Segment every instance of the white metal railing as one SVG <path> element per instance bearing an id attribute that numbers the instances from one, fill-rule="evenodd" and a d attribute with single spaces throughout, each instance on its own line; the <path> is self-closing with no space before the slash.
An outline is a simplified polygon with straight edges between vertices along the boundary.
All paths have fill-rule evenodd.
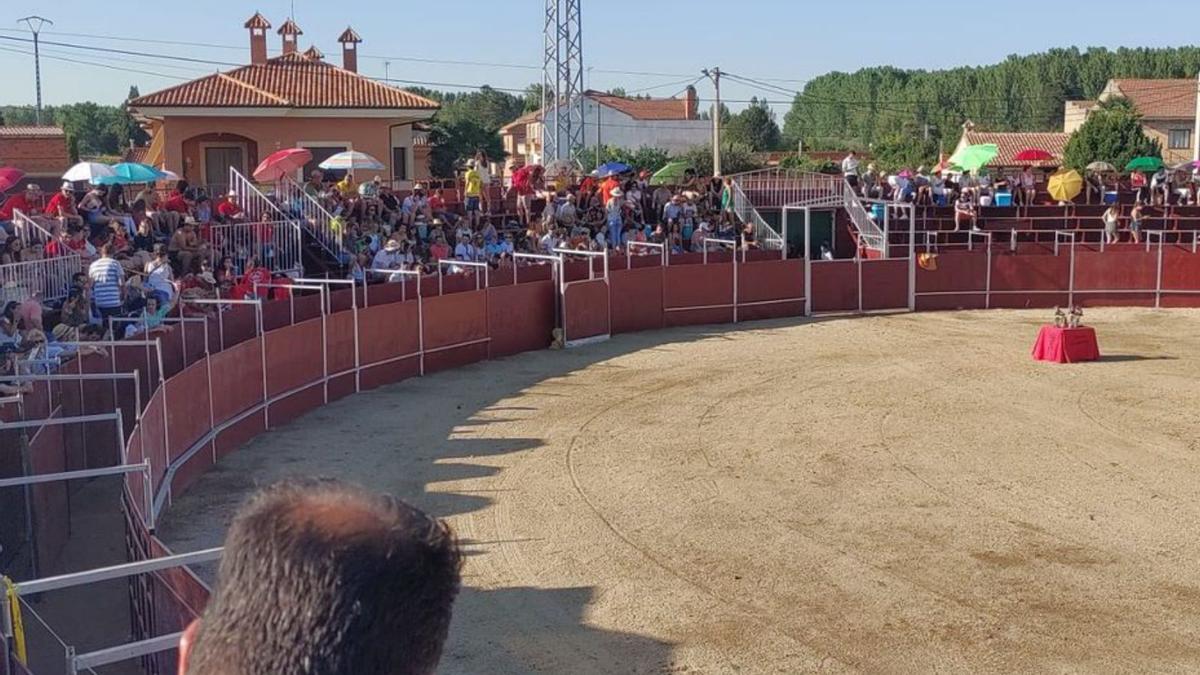
<path id="1" fill-rule="evenodd" d="M 6 302 L 11 300 L 22 301 L 37 294 L 44 300 L 60 300 L 66 297 L 71 284 L 71 277 L 82 269 L 81 258 L 77 255 L 73 254 L 68 256 L 53 257 L 33 261 L 0 265 L 0 297 Z"/>
<path id="2" fill-rule="evenodd" d="M 782 250 L 786 253 L 786 243 L 781 235 L 763 219 L 760 214 L 737 181 L 731 181 L 732 205 L 734 213 L 740 223 L 749 222 L 753 224 L 755 239 L 763 249 Z"/>
<path id="3" fill-rule="evenodd" d="M 645 256 L 654 255 L 659 257 L 660 263 L 665 266 L 669 264 L 666 245 L 652 242 L 647 242 L 625 241 L 626 269 L 632 268 L 632 260 L 634 256 Z"/>
<path id="4" fill-rule="evenodd" d="M 269 222 L 250 222 L 213 225 L 209 231 L 209 253 L 214 269 L 219 269 L 221 259 L 227 256 L 233 259 L 238 269 L 242 269 L 246 261 L 252 256 L 257 257 L 260 264 L 274 272 L 300 271 L 302 267 L 300 230 L 298 224 L 288 219 Z"/>
<path id="5" fill-rule="evenodd" d="M 861 242 L 869 248 L 880 251 L 885 251 L 887 244 L 885 235 L 879 225 L 872 217 L 857 194 L 846 185 L 842 191 L 843 206 L 850 218 L 853 225 L 857 231 Z"/>
<path id="6" fill-rule="evenodd" d="M 313 234 L 314 238 L 330 253 L 340 259 L 346 251 L 342 241 L 342 236 L 333 225 L 334 216 L 321 203 L 306 192 L 303 186 L 290 177 L 284 176 L 276 185 L 276 195 L 283 207 Z"/>
<path id="7" fill-rule="evenodd" d="M 266 212 L 272 221 L 282 221 L 289 220 L 288 214 L 283 211 L 276 202 L 264 194 L 258 189 L 257 185 L 241 174 L 236 168 L 231 166 L 229 170 L 229 189 L 227 193 L 231 192 L 236 195 L 237 202 L 245 214 L 247 221 L 259 221 Z M 221 196 L 217 195 L 214 200 Z"/>
<path id="8" fill-rule="evenodd" d="M 53 233 L 19 210 L 13 209 L 13 224 L 15 233 L 23 248 L 37 247 L 42 248 L 53 239 Z"/>
<path id="9" fill-rule="evenodd" d="M 807 202 L 834 200 L 840 198 L 844 183 L 842 176 L 804 171 L 792 169 L 770 168 L 733 175 L 732 182 L 751 198 L 756 207 L 780 208 L 786 205 L 797 205 Z"/>

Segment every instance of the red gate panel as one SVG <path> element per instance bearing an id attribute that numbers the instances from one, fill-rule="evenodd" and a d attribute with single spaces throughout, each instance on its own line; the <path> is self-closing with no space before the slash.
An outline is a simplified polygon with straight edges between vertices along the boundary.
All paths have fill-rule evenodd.
<path id="1" fill-rule="evenodd" d="M 487 334 L 487 292 L 470 290 L 436 297 L 427 298 L 423 300 L 424 328 L 425 368 L 427 373 L 455 367 L 485 359 L 488 353 Z"/>
<path id="2" fill-rule="evenodd" d="M 916 272 L 916 307 L 917 311 L 953 309 L 984 309 L 987 305 L 986 297 L 988 264 L 988 255 L 985 247 L 975 251 L 951 251 L 939 254 L 933 259 L 937 269 L 928 269 L 918 266 Z"/>
<path id="3" fill-rule="evenodd" d="M 663 269 L 665 326 L 729 323 L 733 321 L 733 264 L 693 265 L 672 265 Z"/>
<path id="4" fill-rule="evenodd" d="M 608 283 L 602 279 L 572 282 L 566 286 L 563 301 L 563 313 L 564 339 L 567 343 L 604 336 L 610 334 L 610 308 Z"/>
<path id="5" fill-rule="evenodd" d="M 857 311 L 859 306 L 858 293 L 858 274 L 857 263 L 853 260 L 836 260 L 834 261 L 812 261 L 811 266 L 811 308 L 813 312 Z"/>
<path id="6" fill-rule="evenodd" d="M 772 259 L 758 262 L 751 262 L 738 265 L 738 320 L 743 321 L 804 315 L 804 259 L 783 260 Z"/>
<path id="7" fill-rule="evenodd" d="M 909 259 L 894 260 L 890 259 L 882 260 L 862 260 L 862 280 L 863 288 L 862 299 L 864 311 L 895 309 L 907 309 L 909 298 L 908 288 L 909 284 Z"/>
<path id="8" fill-rule="evenodd" d="M 662 328 L 664 323 L 663 300 L 663 268 L 655 266 L 639 268 L 614 270 L 610 273 L 612 333 L 616 334 Z"/>
<path id="9" fill-rule="evenodd" d="M 488 288 L 488 333 L 491 338 L 491 356 L 495 358 L 548 347 L 551 341 L 555 315 L 555 286 L 550 280 L 530 283 Z"/>

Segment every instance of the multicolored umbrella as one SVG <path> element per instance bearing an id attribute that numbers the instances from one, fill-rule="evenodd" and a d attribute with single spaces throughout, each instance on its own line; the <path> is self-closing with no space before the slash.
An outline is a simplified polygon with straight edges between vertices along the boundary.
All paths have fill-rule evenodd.
<path id="1" fill-rule="evenodd" d="M 692 167 L 688 162 L 680 160 L 676 160 L 670 162 L 656 172 L 650 177 L 649 186 L 659 186 L 680 185 L 684 183 L 686 178 L 686 174 Z"/>
<path id="2" fill-rule="evenodd" d="M 379 171 L 385 169 L 385 165 L 375 158 L 365 153 L 354 151 L 345 151 L 331 156 L 318 165 L 321 169 L 348 171 Z"/>
<path id="3" fill-rule="evenodd" d="M 1143 156 L 1132 159 L 1125 167 L 1125 171 L 1156 171 L 1163 166 L 1163 162 L 1161 158 L 1149 156 Z"/>
<path id="4" fill-rule="evenodd" d="M 1075 170 L 1061 169 L 1050 176 L 1047 185 L 1047 191 L 1054 200 L 1065 202 L 1070 202 L 1082 192 L 1084 182 L 1082 176 Z"/>
<path id="5" fill-rule="evenodd" d="M 5 192 L 18 185 L 25 174 L 23 170 L 13 167 L 2 167 L 0 170 L 0 192 Z"/>
<path id="6" fill-rule="evenodd" d="M 99 178 L 104 178 L 111 177 L 116 175 L 112 167 L 104 164 L 93 162 L 79 162 L 71 167 L 63 174 L 62 179 L 66 181 L 74 182 L 85 181 L 95 184 Z"/>
<path id="7" fill-rule="evenodd" d="M 1085 168 L 1088 172 L 1095 173 L 1116 173 L 1117 169 L 1112 164 L 1102 161 L 1095 161 L 1088 164 Z"/>
<path id="8" fill-rule="evenodd" d="M 1026 148 L 1014 155 L 1013 160 L 1019 162 L 1029 162 L 1048 161 L 1056 158 L 1053 154 L 1041 148 Z"/>
<path id="9" fill-rule="evenodd" d="M 253 172 L 254 179 L 260 182 L 270 182 L 277 181 L 303 167 L 312 160 L 312 152 L 303 148 L 287 148 L 273 153 L 264 159 Z"/>
<path id="10" fill-rule="evenodd" d="M 165 177 L 165 173 L 149 165 L 138 163 L 119 163 L 112 166 L 113 175 L 96 177 L 92 182 L 99 185 L 128 184 L 153 183 Z"/>
<path id="11" fill-rule="evenodd" d="M 978 144 L 965 146 L 954 153 L 948 161 L 966 171 L 977 171 L 997 156 L 999 150 L 997 144 Z"/>

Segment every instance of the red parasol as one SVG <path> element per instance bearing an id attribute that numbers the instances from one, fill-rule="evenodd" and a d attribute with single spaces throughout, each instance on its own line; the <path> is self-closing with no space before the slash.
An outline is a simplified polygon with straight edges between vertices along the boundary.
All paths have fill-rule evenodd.
<path id="1" fill-rule="evenodd" d="M 309 150 L 302 148 L 288 148 L 274 153 L 263 160 L 254 171 L 253 176 L 257 181 L 264 182 L 275 181 L 305 166 L 312 158 L 312 154 Z"/>
<path id="2" fill-rule="evenodd" d="M 1018 162 L 1029 162 L 1048 161 L 1056 158 L 1053 154 L 1045 150 L 1037 148 L 1026 148 L 1015 155 L 1013 159 Z"/>
<path id="3" fill-rule="evenodd" d="M 0 192 L 6 192 L 20 183 L 21 179 L 25 176 L 25 172 L 19 169 L 12 167 L 0 167 Z"/>

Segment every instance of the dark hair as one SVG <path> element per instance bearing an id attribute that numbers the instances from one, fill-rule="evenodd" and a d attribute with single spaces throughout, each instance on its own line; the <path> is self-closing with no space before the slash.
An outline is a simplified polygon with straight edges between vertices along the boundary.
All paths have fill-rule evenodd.
<path id="1" fill-rule="evenodd" d="M 114 246 L 110 238 L 106 238 L 104 242 L 100 248 L 100 252 L 101 256 L 108 257 L 112 255 L 114 250 Z"/>
<path id="2" fill-rule="evenodd" d="M 425 675 L 435 672 L 451 620 L 452 603 L 460 587 L 461 553 L 448 526 L 396 498 L 329 479 L 300 479 L 281 482 L 256 494 L 243 505 L 230 526 L 214 594 L 202 618 L 189 659 L 189 674 L 251 675 L 256 673 L 350 675 Z"/>
<path id="3" fill-rule="evenodd" d="M 161 243 L 155 243 L 153 246 L 153 254 L 157 257 L 162 257 L 168 254 L 168 250 L 167 246 Z"/>

